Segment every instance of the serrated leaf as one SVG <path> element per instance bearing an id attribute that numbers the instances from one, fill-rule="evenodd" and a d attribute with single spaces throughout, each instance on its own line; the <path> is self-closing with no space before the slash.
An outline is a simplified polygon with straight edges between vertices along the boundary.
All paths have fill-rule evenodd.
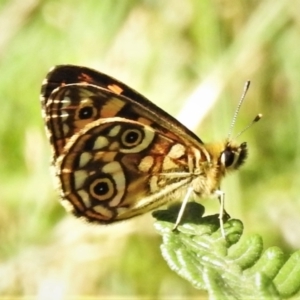
<path id="1" fill-rule="evenodd" d="M 268 276 L 268 278 L 273 279 L 274 279 L 278 272 L 285 262 L 286 258 L 283 252 L 280 248 L 276 247 L 271 247 L 264 252 L 256 262 L 254 266 L 253 267 L 246 270 L 245 270 L 244 274 L 248 276 L 249 274 L 249 277 L 252 273 L 253 275 L 259 272 L 261 272 Z"/>
<path id="2" fill-rule="evenodd" d="M 300 287 L 300 250 L 298 250 L 298 251 L 291 255 L 289 259 L 286 262 L 278 273 L 279 274 L 275 277 L 274 282 L 278 290 L 283 297 L 288 297 L 292 296 L 299 291 Z"/>
<path id="3" fill-rule="evenodd" d="M 163 237 L 162 253 L 171 269 L 187 280 L 196 288 L 207 290 L 210 299 L 280 299 L 280 297 L 289 297 L 296 294 L 300 289 L 300 251 L 291 256 L 287 262 L 284 253 L 277 247 L 272 247 L 263 252 L 263 240 L 258 234 L 242 239 L 243 225 L 240 220 L 229 220 L 224 225 L 226 239 L 221 236 L 218 215 L 202 217 L 205 209 L 199 204 L 193 202 L 187 204 L 187 211 L 185 212 L 188 222 L 184 219 L 176 231 L 172 230 L 180 207 L 173 207 L 167 210 L 157 211 L 152 214 L 156 217 L 155 227 Z"/>
<path id="4" fill-rule="evenodd" d="M 230 250 L 228 257 L 235 261 L 242 269 L 245 269 L 251 267 L 257 260 L 261 255 L 263 248 L 263 243 L 261 237 L 257 235 L 253 235 L 246 240 L 240 241 L 240 242 L 236 247 L 232 247 Z"/>

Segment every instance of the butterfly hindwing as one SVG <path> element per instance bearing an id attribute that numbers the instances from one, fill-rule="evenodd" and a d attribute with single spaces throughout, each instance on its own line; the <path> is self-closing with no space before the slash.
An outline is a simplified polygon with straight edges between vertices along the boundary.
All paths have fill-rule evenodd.
<path id="1" fill-rule="evenodd" d="M 57 174 L 61 186 L 63 202 L 75 215 L 86 218 L 90 221 L 94 221 L 102 223 L 110 223 L 115 221 L 129 218 L 159 206 L 168 201 L 172 195 L 180 193 L 187 184 L 191 182 L 192 178 L 188 168 L 188 148 L 177 141 L 161 134 L 150 126 L 134 121 L 130 121 L 115 117 L 97 120 L 89 124 L 79 133 L 73 136 L 67 144 L 63 153 L 56 163 Z M 173 173 L 181 173 L 181 178 L 174 177 Z"/>

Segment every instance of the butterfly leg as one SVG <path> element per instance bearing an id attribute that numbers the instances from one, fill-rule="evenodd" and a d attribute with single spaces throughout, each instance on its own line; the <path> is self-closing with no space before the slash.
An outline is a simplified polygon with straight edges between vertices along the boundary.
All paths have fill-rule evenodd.
<path id="1" fill-rule="evenodd" d="M 191 187 L 190 186 L 187 190 L 187 192 L 182 202 L 182 206 L 181 204 L 180 210 L 177 217 L 175 224 L 172 230 L 174 231 L 178 226 L 181 221 L 182 217 L 186 207 L 188 201 L 190 197 L 192 192 L 193 192 L 193 188 Z"/>
<path id="2" fill-rule="evenodd" d="M 225 193 L 221 190 L 220 189 L 215 192 L 218 197 L 220 204 L 219 218 L 220 224 L 220 228 L 222 236 L 225 239 L 226 236 L 224 228 L 224 219 L 226 219 L 230 218 L 230 215 L 226 212 L 225 207 Z"/>

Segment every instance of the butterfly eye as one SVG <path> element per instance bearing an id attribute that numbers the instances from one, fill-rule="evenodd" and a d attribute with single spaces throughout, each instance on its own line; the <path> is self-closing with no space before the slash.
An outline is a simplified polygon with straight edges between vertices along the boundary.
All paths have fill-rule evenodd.
<path id="1" fill-rule="evenodd" d="M 103 177 L 99 178 L 99 177 L 93 181 L 90 186 L 90 190 L 92 197 L 100 201 L 105 201 L 111 199 L 115 194 L 115 187 L 114 183 L 111 178 L 107 177 Z"/>
<path id="2" fill-rule="evenodd" d="M 144 137 L 144 135 L 142 131 L 137 129 L 128 129 L 124 131 L 121 137 L 121 141 L 124 146 L 127 147 L 134 147 L 140 144 L 142 141 Z"/>
<path id="3" fill-rule="evenodd" d="M 90 106 L 85 106 L 80 108 L 78 112 L 78 119 L 82 119 L 81 120 L 85 119 L 89 119 L 93 117 L 94 117 L 96 111 L 95 111 L 94 107 L 89 105 Z"/>
<path id="4" fill-rule="evenodd" d="M 222 153 L 220 159 L 222 165 L 226 168 L 236 169 L 240 167 L 244 162 L 247 156 L 247 144 L 243 142 L 240 146 L 236 146 L 228 145 L 224 151 Z"/>
<path id="5" fill-rule="evenodd" d="M 233 150 L 231 149 L 227 149 L 223 151 L 221 157 L 221 161 L 222 163 L 226 168 L 232 166 L 234 164 L 236 155 L 238 153 L 233 152 Z"/>

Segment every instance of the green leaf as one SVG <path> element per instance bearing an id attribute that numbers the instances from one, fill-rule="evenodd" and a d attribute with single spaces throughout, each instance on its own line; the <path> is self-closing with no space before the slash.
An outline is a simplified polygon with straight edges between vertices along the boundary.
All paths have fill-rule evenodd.
<path id="1" fill-rule="evenodd" d="M 157 219 L 155 223 L 155 228 L 163 236 L 163 243 L 161 247 L 162 254 L 171 269 L 191 283 L 194 287 L 207 291 L 211 299 L 279 299 L 294 296 L 300 289 L 300 251 L 296 252 L 288 259 L 281 249 L 277 247 L 272 247 L 264 251 L 262 238 L 258 235 L 242 238 L 243 224 L 240 220 L 231 219 L 224 224 L 226 239 L 221 235 L 218 215 L 207 216 L 203 217 L 204 207 L 197 203 L 192 202 L 187 205 L 182 223 L 175 231 L 173 228 L 181 205 L 174 205 L 167 209 L 153 212 L 153 216 Z"/>
<path id="2" fill-rule="evenodd" d="M 293 253 L 280 270 L 274 280 L 274 282 L 277 287 L 277 288 L 281 295 L 285 297 L 289 297 L 293 295 L 299 291 L 300 287 L 300 250 L 296 251 L 298 252 Z"/>

